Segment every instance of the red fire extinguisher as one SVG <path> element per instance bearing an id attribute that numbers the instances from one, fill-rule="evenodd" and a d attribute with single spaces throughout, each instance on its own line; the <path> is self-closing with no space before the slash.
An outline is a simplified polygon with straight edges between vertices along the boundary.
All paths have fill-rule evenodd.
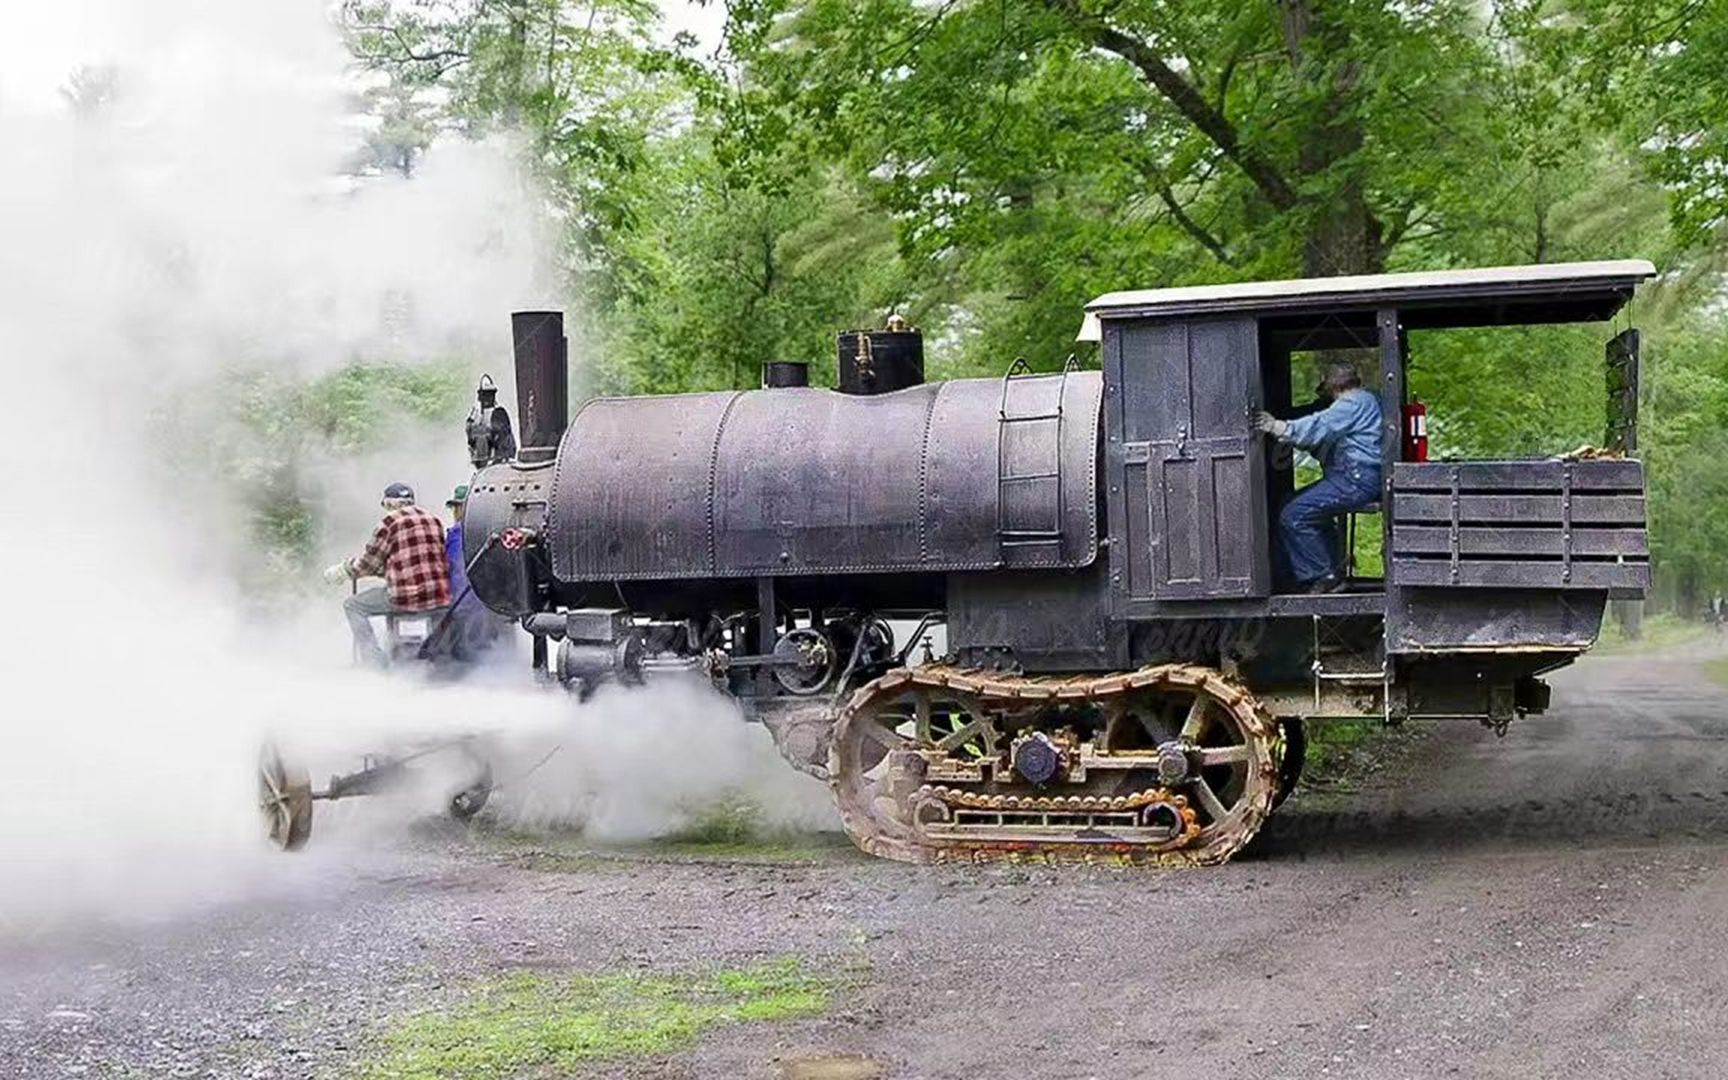
<path id="1" fill-rule="evenodd" d="M 1413 462 L 1427 462 L 1428 456 L 1427 408 L 1420 400 L 1413 400 L 1403 406 L 1403 460 Z"/>

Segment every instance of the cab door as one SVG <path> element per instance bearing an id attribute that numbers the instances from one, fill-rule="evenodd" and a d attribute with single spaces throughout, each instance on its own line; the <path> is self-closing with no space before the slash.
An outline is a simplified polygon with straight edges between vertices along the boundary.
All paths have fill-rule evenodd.
<path id="1" fill-rule="evenodd" d="M 1110 320 L 1105 331 L 1106 371 L 1118 388 L 1109 420 L 1111 469 L 1113 535 L 1123 539 L 1113 574 L 1122 614 L 1145 602 L 1264 597 L 1270 592 L 1265 460 L 1250 422 L 1262 399 L 1257 321 L 1249 317 L 1194 320 Z"/>

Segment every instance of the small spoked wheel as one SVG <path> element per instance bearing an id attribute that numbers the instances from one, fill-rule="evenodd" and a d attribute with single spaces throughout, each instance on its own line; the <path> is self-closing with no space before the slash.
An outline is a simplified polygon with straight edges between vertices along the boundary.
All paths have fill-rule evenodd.
<path id="1" fill-rule="evenodd" d="M 307 771 L 302 767 L 286 764 L 275 746 L 266 746 L 261 753 L 259 765 L 259 788 L 260 806 L 270 843 L 281 851 L 301 850 L 310 838 L 313 819 L 313 803 L 311 783 Z"/>
<path id="2" fill-rule="evenodd" d="M 480 812 L 487 803 L 494 788 L 494 779 L 490 763 L 470 750 L 469 755 L 475 767 L 470 780 L 450 797 L 447 808 L 451 817 L 459 821 L 468 821 Z"/>

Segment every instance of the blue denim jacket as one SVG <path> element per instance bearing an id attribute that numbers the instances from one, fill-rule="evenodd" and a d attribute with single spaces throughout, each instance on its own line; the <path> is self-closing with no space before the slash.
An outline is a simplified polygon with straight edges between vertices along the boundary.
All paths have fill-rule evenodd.
<path id="1" fill-rule="evenodd" d="M 1382 409 L 1377 396 L 1362 388 L 1354 388 L 1346 391 L 1324 410 L 1289 421 L 1283 440 L 1309 452 L 1318 460 L 1325 475 L 1330 476 L 1348 472 L 1353 466 L 1378 474 L 1382 463 L 1381 440 Z"/>

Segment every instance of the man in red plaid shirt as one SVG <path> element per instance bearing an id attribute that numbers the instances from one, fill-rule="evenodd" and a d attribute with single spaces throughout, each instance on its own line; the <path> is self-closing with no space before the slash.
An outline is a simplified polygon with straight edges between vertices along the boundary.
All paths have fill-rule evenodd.
<path id="1" fill-rule="evenodd" d="M 362 555 L 331 567 L 325 575 L 336 580 L 381 576 L 387 584 L 358 591 L 343 603 L 358 652 L 378 667 L 387 663 L 370 621 L 373 616 L 427 612 L 447 607 L 451 601 L 442 522 L 438 518 L 416 505 L 413 491 L 407 484 L 393 483 L 386 488 L 381 505 L 386 512 Z"/>

